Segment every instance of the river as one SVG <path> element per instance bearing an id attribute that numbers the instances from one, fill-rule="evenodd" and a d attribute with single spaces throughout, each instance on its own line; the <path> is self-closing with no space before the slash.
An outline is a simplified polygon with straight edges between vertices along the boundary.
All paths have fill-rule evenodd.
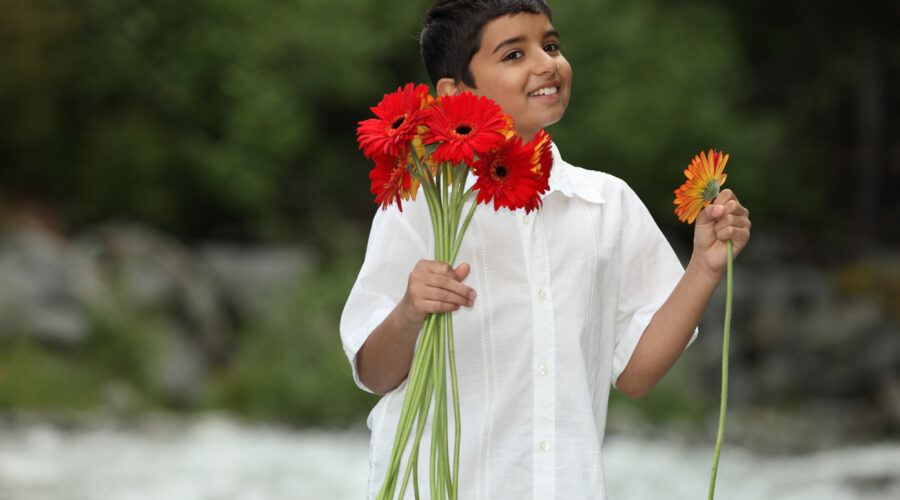
<path id="1" fill-rule="evenodd" d="M 271 426 L 249 425 L 221 415 L 205 415 L 193 420 L 152 419 L 136 424 L 99 424 L 67 429 L 42 423 L 4 424 L 0 430 L 0 500 L 361 500 L 364 496 L 367 471 L 367 435 L 361 431 L 293 430 Z M 800 456 L 762 456 L 726 443 L 720 461 L 717 498 L 725 500 L 799 500 L 900 499 L 900 443 L 886 443 L 836 449 Z M 604 449 L 610 498 L 614 500 L 705 499 L 712 445 L 695 448 L 667 440 L 649 440 L 626 437 L 610 437 Z"/>

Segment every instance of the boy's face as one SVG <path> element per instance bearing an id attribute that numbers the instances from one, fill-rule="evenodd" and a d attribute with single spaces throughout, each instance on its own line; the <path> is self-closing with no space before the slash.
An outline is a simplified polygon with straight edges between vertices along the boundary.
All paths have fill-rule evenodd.
<path id="1" fill-rule="evenodd" d="M 497 103 L 514 119 L 517 132 L 526 140 L 530 140 L 538 130 L 559 121 L 563 115 L 569 102 L 572 68 L 560 52 L 559 36 L 546 16 L 540 14 L 518 13 L 502 16 L 488 21 L 483 28 L 481 45 L 470 62 L 470 68 L 477 88 L 473 89 L 460 83 L 458 88 L 491 98 Z"/>

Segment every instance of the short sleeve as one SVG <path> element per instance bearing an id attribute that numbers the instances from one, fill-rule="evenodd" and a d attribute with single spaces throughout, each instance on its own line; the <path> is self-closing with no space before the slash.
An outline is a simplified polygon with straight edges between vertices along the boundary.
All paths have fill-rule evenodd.
<path id="1" fill-rule="evenodd" d="M 612 379 L 613 385 L 625 369 L 644 331 L 657 311 L 667 299 L 683 275 L 684 269 L 670 245 L 644 205 L 629 187 L 624 186 L 622 194 L 622 227 L 620 255 L 619 293 L 616 314 L 616 330 Z M 696 328 L 689 344 L 697 337 Z"/>
<path id="2" fill-rule="evenodd" d="M 362 390 L 373 392 L 360 381 L 356 357 L 360 349 L 373 331 L 397 305 L 405 292 L 409 274 L 417 261 L 425 258 L 428 254 L 430 240 L 426 240 L 424 236 L 430 228 L 426 202 L 422 201 L 404 202 L 402 212 L 394 205 L 377 212 L 373 220 L 364 261 L 344 308 L 340 323 L 340 333 L 344 351 L 351 365 L 354 381 Z"/>

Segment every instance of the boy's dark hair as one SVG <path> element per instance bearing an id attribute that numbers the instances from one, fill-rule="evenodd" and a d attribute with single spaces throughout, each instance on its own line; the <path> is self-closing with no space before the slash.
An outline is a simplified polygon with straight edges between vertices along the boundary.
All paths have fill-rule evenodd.
<path id="1" fill-rule="evenodd" d="M 469 68 L 470 61 L 481 45 L 483 27 L 489 21 L 501 16 L 522 13 L 542 14 L 551 20 L 551 10 L 543 0 L 437 0 L 425 17 L 420 38 L 421 53 L 426 70 L 434 86 L 442 78 L 451 78 L 475 89 L 474 78 Z"/>

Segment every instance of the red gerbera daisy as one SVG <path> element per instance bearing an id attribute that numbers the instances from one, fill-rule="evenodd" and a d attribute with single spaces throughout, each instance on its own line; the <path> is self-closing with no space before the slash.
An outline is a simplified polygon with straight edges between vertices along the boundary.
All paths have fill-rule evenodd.
<path id="1" fill-rule="evenodd" d="M 515 136 L 496 149 L 479 155 L 479 159 L 472 167 L 477 179 L 473 188 L 477 191 L 477 203 L 486 203 L 493 200 L 495 210 L 502 206 L 513 210 L 524 207 L 527 213 L 541 205 L 538 189 L 540 185 L 538 177 L 532 170 L 532 160 L 534 151 L 530 144 L 523 145 L 521 137 Z"/>
<path id="2" fill-rule="evenodd" d="M 369 108 L 378 117 L 359 122 L 357 131 L 359 146 L 367 157 L 373 158 L 377 155 L 383 155 L 394 156 L 399 154 L 401 145 L 411 140 L 416 133 L 418 125 L 423 121 L 425 114 L 423 109 L 427 107 L 433 99 L 428 93 L 428 87 L 422 84 L 418 85 L 409 83 L 402 88 L 398 88 L 394 93 L 386 94 L 380 103 L 375 107 Z"/>
<path id="3" fill-rule="evenodd" d="M 475 155 L 485 153 L 497 147 L 504 141 L 508 126 L 508 122 L 500 106 L 488 98 L 467 92 L 455 95 L 442 97 L 433 107 L 429 108 L 425 122 L 429 129 L 424 139 L 427 144 L 440 143 L 433 155 L 437 162 L 448 162 L 457 164 L 463 161 L 471 165 Z"/>
<path id="4" fill-rule="evenodd" d="M 408 168 L 409 156 L 409 149 L 404 147 L 399 156 L 376 155 L 374 168 L 370 171 L 369 176 L 371 180 L 370 188 L 372 193 L 376 195 L 376 203 L 385 209 L 396 201 L 398 208 L 402 213 L 402 200 L 415 199 L 419 184 L 418 180 L 411 176 Z"/>

